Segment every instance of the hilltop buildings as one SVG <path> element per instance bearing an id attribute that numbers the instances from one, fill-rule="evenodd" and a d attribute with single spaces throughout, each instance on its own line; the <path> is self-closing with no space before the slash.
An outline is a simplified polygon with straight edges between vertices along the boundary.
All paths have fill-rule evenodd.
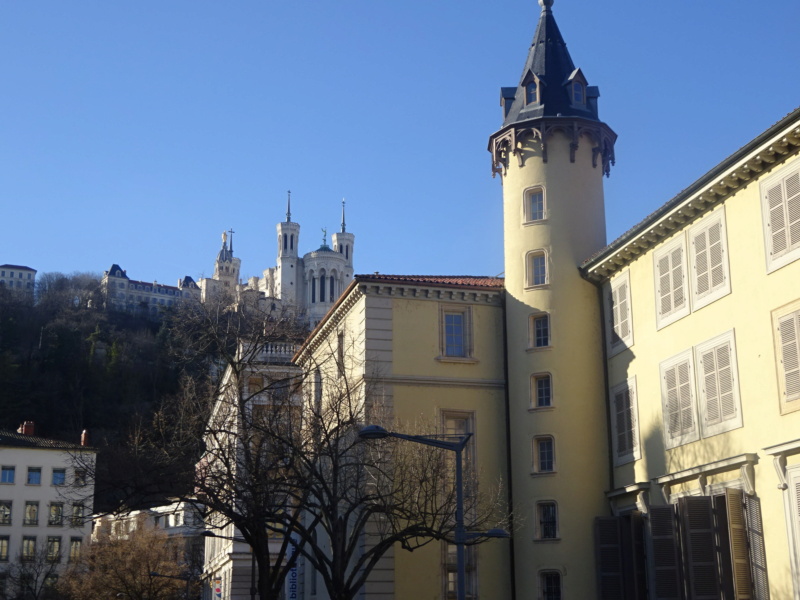
<path id="1" fill-rule="evenodd" d="M 0 287 L 4 287 L 10 290 L 20 291 L 24 291 L 30 294 L 33 294 L 35 287 L 36 270 L 26 266 L 6 264 L 0 265 Z"/>

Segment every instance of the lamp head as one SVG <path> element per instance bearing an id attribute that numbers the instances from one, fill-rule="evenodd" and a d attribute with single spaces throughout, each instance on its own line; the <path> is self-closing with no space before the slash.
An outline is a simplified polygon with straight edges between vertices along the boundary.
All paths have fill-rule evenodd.
<path id="1" fill-rule="evenodd" d="M 390 436 L 388 431 L 384 428 L 380 426 L 376 425 L 367 425 L 360 430 L 358 434 L 360 439 L 366 440 L 370 440 L 383 439 Z"/>

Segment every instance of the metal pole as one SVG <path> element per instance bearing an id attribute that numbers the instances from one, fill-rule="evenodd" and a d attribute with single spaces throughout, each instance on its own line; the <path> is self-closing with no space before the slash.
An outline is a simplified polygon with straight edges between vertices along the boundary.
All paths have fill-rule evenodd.
<path id="1" fill-rule="evenodd" d="M 457 600 L 466 600 L 466 592 L 465 588 L 466 584 L 465 553 L 466 532 L 464 526 L 463 501 L 462 455 L 463 443 L 455 447 L 456 459 L 456 510 L 455 539 L 457 554 Z"/>

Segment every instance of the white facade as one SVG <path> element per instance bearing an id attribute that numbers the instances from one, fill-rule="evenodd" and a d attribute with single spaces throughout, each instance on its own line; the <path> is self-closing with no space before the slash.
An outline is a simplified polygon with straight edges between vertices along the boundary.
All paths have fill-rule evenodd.
<path id="1" fill-rule="evenodd" d="M 182 299 L 199 297 L 200 289 L 191 277 L 187 276 L 178 281 L 178 286 L 173 286 L 161 284 L 156 281 L 151 282 L 134 280 L 129 279 L 126 272 L 118 264 L 113 264 L 109 270 L 105 271 L 101 283 L 101 288 L 107 308 L 148 316 L 157 316 L 163 310 L 174 305 Z"/>
<path id="2" fill-rule="evenodd" d="M 76 454 L 83 454 L 82 461 L 93 461 L 95 451 L 89 448 L 34 436 L 32 423 L 26 423 L 21 430 L 29 433 L 0 432 L 0 597 L 5 597 L 4 592 L 13 592 L 13 583 L 8 576 L 12 565 L 46 561 L 57 565 L 55 574 L 78 556 L 89 539 L 94 486 L 75 461 Z"/>
<path id="3" fill-rule="evenodd" d="M 20 291 L 25 291 L 29 293 L 33 293 L 35 286 L 35 279 L 37 271 L 29 267 L 17 265 L 4 264 L 0 266 L 0 287 L 4 287 L 11 290 Z"/>

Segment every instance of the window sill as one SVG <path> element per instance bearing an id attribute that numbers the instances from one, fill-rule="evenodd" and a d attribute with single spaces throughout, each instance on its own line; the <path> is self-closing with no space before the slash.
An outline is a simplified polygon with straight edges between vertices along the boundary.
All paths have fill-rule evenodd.
<path id="1" fill-rule="evenodd" d="M 559 537 L 555 537 L 557 538 L 534 538 L 533 541 L 535 543 L 545 543 L 560 542 L 561 538 Z"/>
<path id="2" fill-rule="evenodd" d="M 523 226 L 533 226 L 537 225 L 546 224 L 548 220 L 547 216 L 543 219 L 530 220 L 526 220 L 523 224 Z"/>
<path id="3" fill-rule="evenodd" d="M 529 353 L 534 352 L 538 352 L 551 350 L 553 348 L 552 344 L 547 346 L 535 347 L 528 347 L 525 351 Z"/>
<path id="4" fill-rule="evenodd" d="M 435 360 L 439 362 L 452 363 L 471 364 L 475 364 L 479 362 L 478 359 L 471 357 L 442 356 L 437 356 Z"/>
<path id="5" fill-rule="evenodd" d="M 546 282 L 548 283 L 536 285 L 527 285 L 524 287 L 524 291 L 534 291 L 538 290 L 549 289 L 550 286 L 550 282 Z"/>
<path id="6" fill-rule="evenodd" d="M 538 412 L 545 412 L 554 410 L 555 407 L 551 405 L 551 406 L 531 407 L 527 408 L 529 413 Z"/>
<path id="7" fill-rule="evenodd" d="M 531 471 L 530 474 L 533 477 L 544 477 L 555 476 L 557 473 L 557 471 L 549 471 L 545 472 Z"/>

